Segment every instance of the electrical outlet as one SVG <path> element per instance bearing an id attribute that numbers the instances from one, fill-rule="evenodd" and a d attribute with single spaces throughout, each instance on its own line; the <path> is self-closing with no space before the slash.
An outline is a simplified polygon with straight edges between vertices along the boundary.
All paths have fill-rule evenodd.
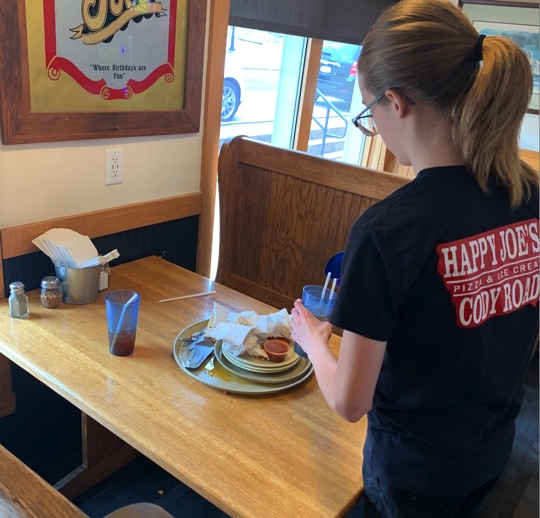
<path id="1" fill-rule="evenodd" d="M 123 184 L 123 148 L 105 149 L 105 185 Z"/>

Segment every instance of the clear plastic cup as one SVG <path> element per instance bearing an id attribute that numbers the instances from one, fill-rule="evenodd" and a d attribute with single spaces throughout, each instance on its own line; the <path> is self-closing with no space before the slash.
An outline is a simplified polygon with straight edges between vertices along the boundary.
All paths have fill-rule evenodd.
<path id="1" fill-rule="evenodd" d="M 322 321 L 328 321 L 330 315 L 334 306 L 336 298 L 336 293 L 334 292 L 331 300 L 330 301 L 331 289 L 327 287 L 323 298 L 321 298 L 323 286 L 313 285 L 307 285 L 303 287 L 302 296 L 302 304 L 317 318 Z M 297 354 L 303 357 L 307 357 L 307 355 L 301 347 L 300 345 L 295 342 L 294 349 Z"/>

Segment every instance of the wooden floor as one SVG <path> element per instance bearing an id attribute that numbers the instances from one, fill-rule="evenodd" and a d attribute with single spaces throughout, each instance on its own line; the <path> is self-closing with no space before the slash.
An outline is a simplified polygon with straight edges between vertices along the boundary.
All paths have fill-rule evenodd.
<path id="1" fill-rule="evenodd" d="M 0 420 L 0 442 L 50 483 L 53 483 L 80 464 L 80 424 L 78 411 L 68 403 L 21 370 L 15 366 L 13 370 L 14 386 L 18 396 L 18 412 Z M 79 497 L 73 502 L 92 518 L 101 518 L 113 510 L 133 502 L 144 501 L 158 503 L 176 518 L 227 518 L 224 513 L 146 458 L 141 457 L 91 490 Z M 516 436 L 512 457 L 497 485 L 485 501 L 478 518 L 539 518 L 539 506 L 538 443 L 539 437 L 538 414 L 539 407 L 538 368 L 538 358 L 533 358 L 525 379 L 525 398 L 523 407 L 516 423 Z M 354 509 L 347 518 L 356 518 L 360 514 Z"/>

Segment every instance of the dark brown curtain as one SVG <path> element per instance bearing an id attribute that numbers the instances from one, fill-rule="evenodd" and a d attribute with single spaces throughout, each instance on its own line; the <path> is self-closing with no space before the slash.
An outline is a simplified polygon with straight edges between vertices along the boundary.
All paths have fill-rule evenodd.
<path id="1" fill-rule="evenodd" d="M 397 0 L 231 0 L 229 24 L 244 27 L 267 31 L 355 44 L 361 44 L 370 27 L 384 8 Z"/>

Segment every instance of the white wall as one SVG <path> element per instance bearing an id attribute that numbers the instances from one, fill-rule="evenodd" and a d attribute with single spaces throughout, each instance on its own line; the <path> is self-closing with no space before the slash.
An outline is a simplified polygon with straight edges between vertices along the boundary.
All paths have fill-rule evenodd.
<path id="1" fill-rule="evenodd" d="M 174 196 L 200 191 L 202 136 L 204 118 L 202 114 L 199 134 L 173 135 L 157 137 L 139 137 L 99 140 L 76 141 L 46 144 L 0 145 L 0 229 L 12 226 Z M 124 183 L 105 187 L 105 149 L 122 147 L 124 151 Z M 201 114 L 204 112 L 204 90 L 206 70 L 210 0 L 208 0 L 205 42 L 204 70 L 202 80 Z"/>
<path id="2" fill-rule="evenodd" d="M 199 191 L 202 134 L 184 136 L 142 137 L 44 144 L 14 145 L 0 145 L 0 228 L 54 218 Z M 121 146 L 124 150 L 124 184 L 105 186 L 105 149 Z"/>

